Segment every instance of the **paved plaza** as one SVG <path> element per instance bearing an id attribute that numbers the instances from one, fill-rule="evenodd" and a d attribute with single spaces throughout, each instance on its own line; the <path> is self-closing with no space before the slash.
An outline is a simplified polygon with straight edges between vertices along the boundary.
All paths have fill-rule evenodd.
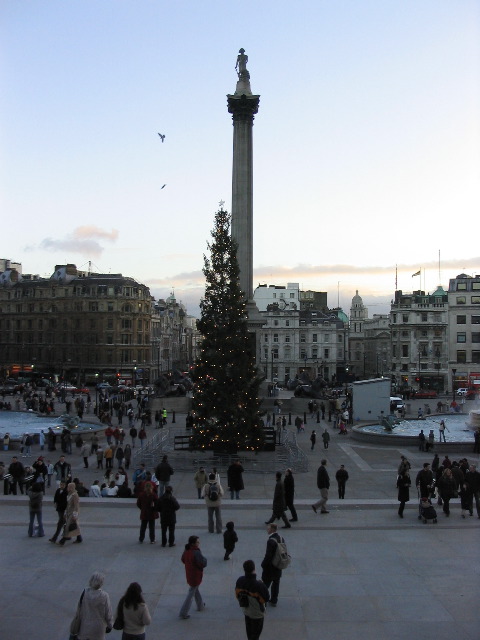
<path id="1" fill-rule="evenodd" d="M 309 458 L 310 472 L 295 475 L 299 521 L 284 533 L 293 562 L 282 576 L 278 608 L 268 608 L 262 640 L 283 638 L 328 639 L 390 639 L 421 638 L 478 640 L 480 617 L 480 520 L 475 515 L 462 520 L 457 500 L 448 519 L 439 511 L 439 523 L 425 525 L 417 519 L 417 501 L 414 487 L 402 521 L 398 516 L 395 484 L 398 459 L 403 453 L 411 460 L 413 476 L 424 461 L 434 457 L 417 450 L 368 445 L 332 434 L 331 446 L 325 451 L 320 440 L 311 452 L 309 438 L 311 425 L 299 442 Z M 234 520 L 239 541 L 230 561 L 223 561 L 223 536 L 207 532 L 207 515 L 203 501 L 197 500 L 191 473 L 176 473 L 171 480 L 181 506 L 176 531 L 176 548 L 163 548 L 158 544 L 138 543 L 139 513 L 134 500 L 104 499 L 82 499 L 80 520 L 84 542 L 80 545 L 66 544 L 63 548 L 48 542 L 57 518 L 52 503 L 53 489 L 47 490 L 43 513 L 46 538 L 27 538 L 28 508 L 25 496 L 0 497 L 1 562 L 3 579 L 0 639 L 67 640 L 70 621 L 80 594 L 94 570 L 106 573 L 105 586 L 114 607 L 131 580 L 141 583 L 154 621 L 147 631 L 147 639 L 177 640 L 188 638 L 198 640 L 245 639 L 244 617 L 233 595 L 235 582 L 242 573 L 243 560 L 254 559 L 259 573 L 267 539 L 264 522 L 270 517 L 274 483 L 273 474 L 244 474 L 245 489 L 239 502 L 225 497 L 222 506 L 223 523 Z M 201 590 L 207 608 L 201 613 L 192 608 L 190 620 L 182 620 L 177 617 L 188 588 L 180 556 L 189 535 L 200 535 L 201 549 L 208 561 Z M 323 456 L 328 459 L 331 487 L 328 515 L 315 514 L 310 506 L 318 497 L 315 472 Z M 88 486 L 102 474 L 93 467 L 84 471 L 81 457 L 75 453 L 69 459 L 77 476 Z M 334 475 L 340 464 L 344 464 L 350 475 L 344 500 L 338 500 Z M 466 449 L 464 455 L 478 466 L 479 456 Z M 114 630 L 109 638 L 120 638 L 122 633 Z M 4 462 L 10 462 L 11 453 L 2 455 Z M 315 425 L 318 433 L 327 424 Z"/>

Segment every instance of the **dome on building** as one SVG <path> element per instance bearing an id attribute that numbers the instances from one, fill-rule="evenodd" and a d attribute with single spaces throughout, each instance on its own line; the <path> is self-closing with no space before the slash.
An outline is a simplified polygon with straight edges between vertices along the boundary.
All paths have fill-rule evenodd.
<path id="1" fill-rule="evenodd" d="M 447 295 L 447 293 L 443 288 L 441 285 L 438 285 L 436 290 L 432 293 L 432 296 L 438 296 L 438 297 Z"/>
<path id="2" fill-rule="evenodd" d="M 352 302 L 352 307 L 355 306 L 363 306 L 363 301 L 362 297 L 358 294 L 358 290 L 356 290 L 356 293 L 354 297 L 353 295 Z"/>

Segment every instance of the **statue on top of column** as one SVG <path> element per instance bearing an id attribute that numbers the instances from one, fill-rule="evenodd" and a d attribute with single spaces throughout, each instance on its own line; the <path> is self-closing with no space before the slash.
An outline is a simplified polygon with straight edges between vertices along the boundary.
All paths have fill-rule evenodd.
<path id="1" fill-rule="evenodd" d="M 239 51 L 239 55 L 237 56 L 237 60 L 235 68 L 237 72 L 239 79 L 244 77 L 249 78 L 249 73 L 246 67 L 248 61 L 248 57 L 245 53 L 245 51 L 242 47 Z"/>

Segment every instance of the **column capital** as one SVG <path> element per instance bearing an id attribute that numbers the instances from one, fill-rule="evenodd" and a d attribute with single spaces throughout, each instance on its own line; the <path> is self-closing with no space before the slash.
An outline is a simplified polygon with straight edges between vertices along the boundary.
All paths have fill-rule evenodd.
<path id="1" fill-rule="evenodd" d="M 227 94 L 228 106 L 228 110 L 232 115 L 232 119 L 235 121 L 247 121 L 249 120 L 253 122 L 254 116 L 258 111 L 260 95 L 252 95 L 248 96 L 244 94 L 240 95 L 241 96 Z"/>

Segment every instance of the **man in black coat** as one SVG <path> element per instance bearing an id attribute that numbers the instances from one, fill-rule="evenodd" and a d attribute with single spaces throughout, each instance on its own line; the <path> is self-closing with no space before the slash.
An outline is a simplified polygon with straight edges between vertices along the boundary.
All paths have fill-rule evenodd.
<path id="1" fill-rule="evenodd" d="M 289 522 L 294 522 L 298 521 L 298 516 L 294 504 L 295 486 L 295 482 L 292 471 L 291 469 L 287 469 L 285 473 L 284 483 L 284 487 L 286 507 L 290 510 L 292 517 Z"/>
<path id="2" fill-rule="evenodd" d="M 167 543 L 167 529 L 168 531 L 168 541 L 169 547 L 175 546 L 175 534 L 176 512 L 180 507 L 178 502 L 174 496 L 172 487 L 168 485 L 165 490 L 164 494 L 159 498 L 157 503 L 160 514 L 162 541 L 162 547 L 165 547 Z"/>
<path id="3" fill-rule="evenodd" d="M 240 603 L 245 596 L 248 600 L 248 606 L 241 606 L 245 617 L 245 623 L 247 636 L 247 640 L 259 640 L 263 627 L 265 611 L 265 606 L 269 599 L 269 593 L 267 588 L 264 583 L 256 578 L 255 565 L 252 560 L 248 560 L 243 563 L 245 575 L 238 578 L 235 588 L 235 594 Z"/>
<path id="4" fill-rule="evenodd" d="M 159 496 L 162 496 L 170 482 L 170 477 L 174 474 L 174 470 L 168 462 L 168 456 L 164 455 L 161 462 L 157 466 L 155 470 L 155 475 L 157 480 L 159 484 L 158 486 Z"/>
<path id="5" fill-rule="evenodd" d="M 227 475 L 228 487 L 230 491 L 230 495 L 232 500 L 235 498 L 240 500 L 239 492 L 244 489 L 243 476 L 244 469 L 239 460 L 235 460 L 229 467 L 227 471 Z"/>
<path id="6" fill-rule="evenodd" d="M 270 605 L 276 607 L 278 600 L 280 579 L 282 575 L 282 570 L 273 565 L 273 560 L 278 542 L 284 542 L 283 538 L 277 533 L 277 525 L 273 523 L 270 523 L 267 528 L 268 537 L 265 555 L 261 564 L 262 570 L 262 580 L 268 590 L 271 585 L 270 598 Z"/>
<path id="7" fill-rule="evenodd" d="M 291 528 L 291 527 L 285 513 L 286 506 L 284 485 L 283 484 L 281 472 L 276 472 L 276 482 L 274 494 L 271 518 L 264 524 L 269 524 L 278 519 L 282 519 L 284 523 L 284 528 Z"/>
<path id="8" fill-rule="evenodd" d="M 349 475 L 343 464 L 337 471 L 335 476 L 338 484 L 338 489 L 339 499 L 345 499 L 345 490 L 346 482 L 349 477 Z"/>
<path id="9" fill-rule="evenodd" d="M 320 506 L 322 514 L 328 514 L 329 512 L 326 508 L 326 504 L 328 500 L 329 486 L 330 486 L 329 475 L 326 469 L 327 460 L 323 459 L 319 468 L 317 472 L 317 486 L 321 494 L 321 499 L 311 506 L 315 513 Z"/>
<path id="10" fill-rule="evenodd" d="M 8 473 L 10 473 L 12 477 L 11 487 L 11 491 L 15 496 L 17 493 L 17 484 L 22 495 L 24 492 L 23 486 L 23 482 L 25 475 L 25 470 L 23 464 L 14 456 L 10 465 L 9 464 Z"/>
<path id="11" fill-rule="evenodd" d="M 433 473 L 430 468 L 430 463 L 423 463 L 423 469 L 418 472 L 416 479 L 416 485 L 420 490 L 420 498 L 428 498 L 431 492 L 433 485 Z"/>

